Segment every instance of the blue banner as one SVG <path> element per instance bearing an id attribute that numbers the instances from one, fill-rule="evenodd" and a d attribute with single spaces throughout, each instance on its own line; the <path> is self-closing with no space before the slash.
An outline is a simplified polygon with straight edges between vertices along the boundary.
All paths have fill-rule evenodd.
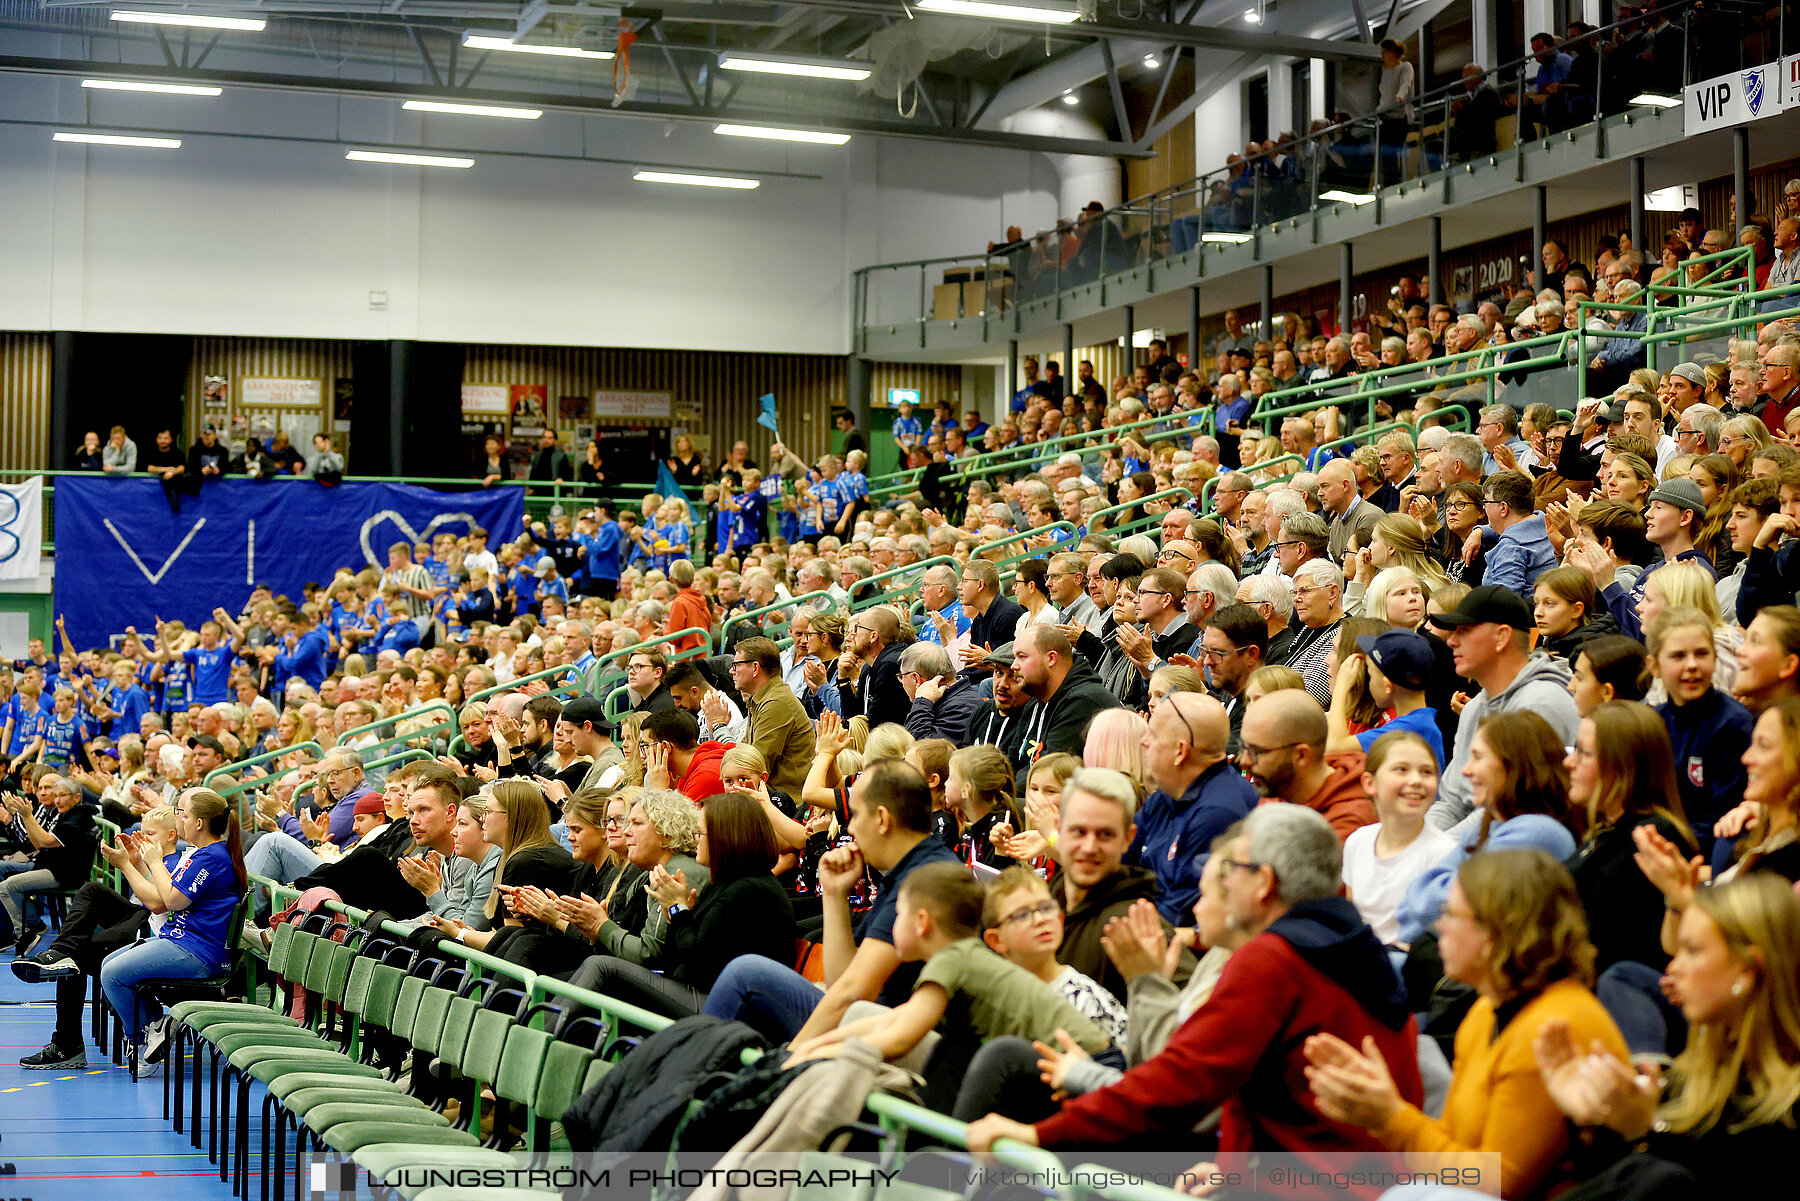
<path id="1" fill-rule="evenodd" d="M 181 620 L 192 630 L 221 605 L 236 617 L 257 582 L 300 602 L 306 582 L 328 583 L 339 568 L 386 567 L 388 547 L 398 541 L 419 542 L 441 531 L 464 535 L 473 524 L 488 530 L 491 550 L 523 532 L 524 490 L 514 486 L 454 493 L 407 485 L 356 483 L 327 487 L 308 481 L 279 482 L 229 479 L 204 483 L 198 497 L 182 496 L 179 514 L 172 512 L 157 479 L 96 477 L 58 476 L 55 487 L 55 603 L 77 648 L 102 647 L 128 626 L 151 632 L 156 617 Z"/>

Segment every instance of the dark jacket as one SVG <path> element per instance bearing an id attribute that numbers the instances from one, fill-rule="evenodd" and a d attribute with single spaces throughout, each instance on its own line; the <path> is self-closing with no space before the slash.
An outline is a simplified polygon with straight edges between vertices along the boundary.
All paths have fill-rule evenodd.
<path id="1" fill-rule="evenodd" d="M 1357 1049 L 1372 1037 L 1403 1099 L 1414 1106 L 1422 1104 L 1423 1090 L 1417 1063 L 1417 1030 L 1400 983 L 1379 942 L 1348 900 L 1334 898 L 1299 904 L 1231 956 L 1209 1001 L 1176 1031 L 1164 1049 L 1113 1084 L 1065 1103 L 1059 1113 L 1035 1127 L 1042 1147 L 1107 1145 L 1143 1135 L 1188 1138 L 1195 1123 L 1220 1106 L 1219 1150 L 1227 1155 L 1259 1151 L 1290 1151 L 1309 1166 L 1324 1168 L 1324 1152 L 1383 1152 L 1383 1146 L 1371 1131 L 1323 1118 L 1303 1084 L 1306 1036 L 1327 1030 Z M 1329 1187 L 1291 1190 L 1296 1199 L 1347 1195 Z M 1349 1195 L 1373 1199 L 1379 1186 L 1349 1191 Z"/>
<path id="2" fill-rule="evenodd" d="M 906 644 L 895 642 L 884 647 L 873 663 L 866 666 L 854 684 L 839 684 L 845 718 L 860 713 L 866 715 L 871 730 L 885 723 L 905 724 L 911 703 L 899 678 L 899 662 Z"/>
<path id="3" fill-rule="evenodd" d="M 1777 548 L 1757 548 L 1750 551 L 1736 603 L 1739 623 L 1747 626 L 1763 608 L 1774 605 L 1792 605 L 1800 588 L 1800 540 L 1792 540 Z"/>
<path id="4" fill-rule="evenodd" d="M 1587 642 L 1599 637 L 1622 633 L 1619 624 L 1610 612 L 1603 610 L 1567 634 L 1555 637 L 1540 639 L 1537 649 L 1546 653 L 1566 659 L 1572 666 L 1575 659 Z"/>
<path id="5" fill-rule="evenodd" d="M 968 744 L 970 725 L 976 713 L 989 698 L 987 685 L 992 681 L 958 676 L 936 703 L 917 697 L 912 701 L 906 716 L 905 726 L 915 739 L 944 738 L 960 746 Z"/>
<path id="6" fill-rule="evenodd" d="M 1140 899 L 1157 901 L 1158 891 L 1155 876 L 1147 869 L 1127 866 L 1090 889 L 1079 905 L 1069 910 L 1064 887 L 1052 887 L 1053 896 L 1065 910 L 1064 936 L 1056 957 L 1058 962 L 1072 967 L 1099 983 L 1123 1003 L 1127 1000 L 1127 985 L 1102 946 L 1101 938 L 1108 922 L 1123 915 Z M 1194 969 L 1195 959 L 1185 951 L 1174 982 L 1183 984 Z"/>
<path id="7" fill-rule="evenodd" d="M 778 881 L 767 873 L 738 878 L 706 887 L 693 908 L 671 916 L 658 966 L 667 969 L 671 978 L 702 992 L 709 991 L 727 964 L 739 955 L 758 954 L 782 964 L 791 962 L 795 952 L 795 927 L 791 901 Z"/>
<path id="8" fill-rule="evenodd" d="M 1018 789 L 1023 794 L 1028 758 L 1024 752 L 1025 734 L 1037 711 L 1038 702 L 1027 700 L 1023 706 L 1009 715 L 1001 713 L 992 699 L 987 697 L 978 704 L 971 715 L 966 734 L 968 745 L 990 743 L 999 747 L 1013 765 L 1019 782 Z"/>
<path id="9" fill-rule="evenodd" d="M 663 682 L 649 696 L 632 708 L 633 713 L 652 713 L 674 708 L 675 702 L 667 684 Z"/>
<path id="10" fill-rule="evenodd" d="M 1118 698 L 1104 686 L 1092 669 L 1077 657 L 1058 691 L 1044 701 L 1026 735 L 1025 749 L 1032 760 L 1043 754 L 1065 752 L 1081 755 L 1084 746 L 1086 729 L 1094 714 L 1104 709 L 1122 707 Z"/>
<path id="11" fill-rule="evenodd" d="M 1742 703 L 1714 688 L 1698 699 L 1680 707 L 1668 701 L 1657 708 L 1669 732 L 1683 812 L 1691 826 L 1701 854 L 1710 862 L 1714 843 L 1713 828 L 1717 820 L 1741 799 L 1747 779 L 1741 757 L 1748 747 L 1756 719 Z"/>
<path id="12" fill-rule="evenodd" d="M 1105 688 L 1126 707 L 1143 708 L 1148 704 L 1148 681 L 1118 645 L 1116 637 L 1117 624 L 1110 611 L 1104 617 L 1099 633 L 1083 630 L 1075 642 L 1076 653 L 1085 659 Z M 1184 624 L 1183 629 L 1192 629 Z"/>
<path id="13" fill-rule="evenodd" d="M 972 618 L 968 634 L 972 646 L 994 649 L 1014 641 L 1017 621 L 1026 612 L 1021 605 L 1005 597 L 997 597 L 984 614 Z M 965 676 L 986 676 L 990 669 L 980 664 L 963 670 Z"/>
<path id="14" fill-rule="evenodd" d="M 1684 856 L 1692 855 L 1692 833 L 1661 817 L 1629 814 L 1585 844 L 1568 864 L 1587 916 L 1590 938 L 1597 952 L 1596 974 L 1621 961 L 1639 963 L 1661 970 L 1669 960 L 1662 948 L 1660 935 L 1663 913 L 1660 894 L 1636 865 L 1633 831 L 1641 825 L 1654 825 L 1657 832 L 1683 849 Z"/>
<path id="15" fill-rule="evenodd" d="M 1203 772 L 1178 799 L 1159 789 L 1153 792 L 1136 815 L 1136 834 L 1125 854 L 1125 862 L 1151 870 L 1159 885 L 1157 908 L 1164 919 L 1175 925 L 1188 924 L 1197 898 L 1199 869 L 1195 866 L 1196 856 L 1207 853 L 1213 840 L 1258 805 L 1256 791 L 1229 760 L 1222 760 Z"/>
<path id="16" fill-rule="evenodd" d="M 573 1150 L 641 1151 L 668 1150 L 677 1126 L 699 1086 L 716 1072 L 735 1073 L 745 1050 L 766 1048 L 764 1040 L 749 1026 L 702 1015 L 684 1018 L 649 1036 L 568 1109 L 563 1120 Z"/>
<path id="17" fill-rule="evenodd" d="M 393 822 L 374 838 L 360 844 L 339 860 L 323 864 L 315 871 L 295 882 L 301 892 L 314 887 L 328 888 L 336 892 L 345 904 L 361 909 L 385 911 L 402 920 L 419 916 L 427 911 L 425 896 L 407 882 L 398 870 L 397 861 L 414 848 L 408 822 Z"/>

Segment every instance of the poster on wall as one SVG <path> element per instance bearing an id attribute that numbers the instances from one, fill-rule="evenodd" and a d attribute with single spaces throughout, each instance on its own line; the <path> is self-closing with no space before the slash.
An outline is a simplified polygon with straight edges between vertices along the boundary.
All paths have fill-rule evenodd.
<path id="1" fill-rule="evenodd" d="M 462 410 L 464 414 L 505 418 L 510 412 L 510 388 L 506 385 L 463 385 L 460 390 Z"/>
<path id="2" fill-rule="evenodd" d="M 558 410 L 559 424 L 566 427 L 575 426 L 592 418 L 592 400 L 583 394 L 577 396 L 562 396 L 558 398 Z"/>
<path id="3" fill-rule="evenodd" d="M 594 395 L 594 413 L 597 418 L 613 417 L 624 418 L 670 418 L 672 411 L 672 394 L 666 392 L 598 391 Z"/>
<path id="4" fill-rule="evenodd" d="M 324 389 L 323 380 L 255 377 L 243 377 L 239 382 L 239 403 L 245 407 L 266 408 L 317 408 L 323 405 Z"/>
<path id="5" fill-rule="evenodd" d="M 229 408 L 230 384 L 225 376 L 206 376 L 203 380 L 202 393 L 203 407 L 208 410 L 223 410 Z"/>
<path id="6" fill-rule="evenodd" d="M 511 385 L 509 392 L 509 402 L 513 437 L 516 441 L 522 437 L 535 437 L 541 434 L 547 426 L 549 401 L 547 385 Z"/>
<path id="7" fill-rule="evenodd" d="M 354 379 L 349 377 L 339 377 L 334 381 L 333 398 L 333 421 L 339 427 L 347 427 L 352 423 L 355 394 Z"/>

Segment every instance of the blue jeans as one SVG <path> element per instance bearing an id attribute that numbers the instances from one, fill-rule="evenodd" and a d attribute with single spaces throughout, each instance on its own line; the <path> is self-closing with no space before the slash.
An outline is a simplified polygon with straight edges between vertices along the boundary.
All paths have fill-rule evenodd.
<path id="1" fill-rule="evenodd" d="M 791 1039 L 805 1024 L 824 994 L 819 987 L 788 967 L 762 956 L 744 955 L 729 961 L 708 994 L 704 1013 L 730 1021 L 743 1021 L 765 1035 L 780 1041 Z"/>
<path id="2" fill-rule="evenodd" d="M 1663 994 L 1660 987 L 1661 971 L 1644 964 L 1624 960 L 1607 968 L 1596 983 L 1595 995 L 1617 1024 L 1633 1056 L 1647 1055 L 1666 1056 L 1675 1054 L 1686 1041 L 1685 1019 Z"/>
<path id="3" fill-rule="evenodd" d="M 263 833 L 244 854 L 247 872 L 288 885 L 317 870 L 325 862 L 300 840 L 284 832 L 272 831 Z M 254 902 L 254 909 L 257 919 L 266 919 L 272 910 L 268 896 L 259 887 Z"/>
<path id="4" fill-rule="evenodd" d="M 160 1007 L 151 999 L 146 1009 L 140 1001 L 136 988 L 141 981 L 148 979 L 206 979 L 214 974 L 214 967 L 168 938 L 152 938 L 108 955 L 102 963 L 100 971 L 101 988 L 131 1042 L 140 1042 L 142 1029 L 160 1015 Z"/>

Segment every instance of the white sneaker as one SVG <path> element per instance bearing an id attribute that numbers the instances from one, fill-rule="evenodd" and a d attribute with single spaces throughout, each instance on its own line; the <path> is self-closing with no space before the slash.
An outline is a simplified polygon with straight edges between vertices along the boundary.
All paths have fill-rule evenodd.
<path id="1" fill-rule="evenodd" d="M 172 1018 L 165 1016 L 153 1023 L 146 1029 L 144 1042 L 140 1050 L 141 1063 L 151 1065 L 160 1064 L 166 1056 L 172 1035 Z"/>

